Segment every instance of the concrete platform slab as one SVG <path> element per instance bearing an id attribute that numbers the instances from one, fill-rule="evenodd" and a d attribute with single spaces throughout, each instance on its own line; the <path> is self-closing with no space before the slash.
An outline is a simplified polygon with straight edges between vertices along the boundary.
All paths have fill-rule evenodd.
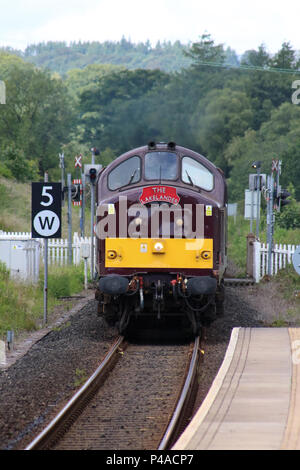
<path id="1" fill-rule="evenodd" d="M 223 363 L 215 380 L 206 398 L 188 427 L 173 447 L 174 450 L 194 450 L 215 449 L 222 450 L 237 449 L 251 450 L 300 449 L 300 329 L 274 328 L 235 328 L 232 332 L 231 339 Z"/>

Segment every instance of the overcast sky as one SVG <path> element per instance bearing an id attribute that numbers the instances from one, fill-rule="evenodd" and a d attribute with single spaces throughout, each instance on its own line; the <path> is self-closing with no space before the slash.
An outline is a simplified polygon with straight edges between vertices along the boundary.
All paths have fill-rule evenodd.
<path id="1" fill-rule="evenodd" d="M 25 50 L 27 45 L 50 40 L 54 41 L 63 40 L 67 42 L 74 41 L 117 41 L 124 37 L 134 42 L 145 42 L 148 38 L 153 46 L 158 41 L 170 40 L 172 42 L 179 40 L 183 43 L 194 42 L 205 32 L 210 33 L 217 44 L 221 43 L 234 49 L 240 54 L 249 49 L 256 49 L 263 42 L 269 52 L 276 52 L 284 41 L 289 41 L 296 50 L 300 50 L 300 0 L 294 0 L 250 0 L 109 0 L 0 0 L 0 46 L 8 46 Z"/>

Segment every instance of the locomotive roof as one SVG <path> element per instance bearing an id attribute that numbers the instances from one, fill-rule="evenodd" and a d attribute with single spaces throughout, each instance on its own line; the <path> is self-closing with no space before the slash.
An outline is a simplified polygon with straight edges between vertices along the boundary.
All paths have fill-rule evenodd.
<path id="1" fill-rule="evenodd" d="M 175 144 L 174 142 L 168 143 L 159 142 L 161 143 L 151 143 L 147 145 L 132 149 L 122 154 L 114 160 L 101 172 L 99 182 L 99 189 L 101 193 L 101 199 L 105 199 L 110 194 L 117 191 L 110 191 L 106 185 L 107 176 L 113 168 L 117 166 L 122 162 L 134 156 L 139 156 L 143 159 L 146 154 L 150 152 L 160 152 L 164 151 L 176 153 L 179 157 L 186 156 L 191 157 L 203 164 L 214 176 L 215 182 L 214 187 L 211 191 L 206 191 L 201 188 L 194 188 L 180 180 L 170 181 L 167 184 L 184 188 L 191 191 L 198 191 L 207 195 L 219 205 L 225 205 L 227 197 L 226 188 L 226 183 L 223 171 L 218 168 L 204 156 L 192 150 Z M 153 184 L 148 180 L 141 179 L 137 184 L 132 185 L 132 187 L 138 187 Z M 132 188 L 126 187 L 122 190 L 129 190 Z"/>
<path id="2" fill-rule="evenodd" d="M 214 172 L 216 171 L 220 171 L 213 163 L 204 156 L 192 150 L 182 146 L 176 145 L 175 143 L 171 143 L 172 145 L 162 142 L 158 143 L 152 145 L 154 146 L 147 145 L 132 149 L 122 154 L 111 163 L 123 161 L 132 156 L 137 155 L 143 156 L 150 151 L 154 152 L 157 151 L 165 151 L 174 152 L 180 155 L 188 155 L 193 157 L 206 165 L 210 170 Z"/>

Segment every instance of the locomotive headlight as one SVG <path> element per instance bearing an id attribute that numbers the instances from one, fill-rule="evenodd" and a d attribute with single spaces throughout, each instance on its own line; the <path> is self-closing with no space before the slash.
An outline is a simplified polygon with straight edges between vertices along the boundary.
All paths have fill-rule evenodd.
<path id="1" fill-rule="evenodd" d="M 164 253 L 165 249 L 164 251 L 164 244 L 161 242 L 155 242 L 153 246 L 153 252 L 156 253 Z"/>
<path id="2" fill-rule="evenodd" d="M 183 219 L 179 218 L 177 220 L 176 218 L 176 223 L 180 228 L 183 224 Z"/>
<path id="3" fill-rule="evenodd" d="M 154 249 L 157 251 L 162 251 L 163 247 L 163 244 L 159 242 L 154 245 Z"/>
<path id="4" fill-rule="evenodd" d="M 204 251 L 201 253 L 201 257 L 206 260 L 206 259 L 210 259 L 211 257 L 211 252 L 209 251 Z"/>
<path id="5" fill-rule="evenodd" d="M 117 256 L 117 252 L 114 250 L 108 250 L 107 255 L 108 258 L 111 259 L 115 259 Z"/>

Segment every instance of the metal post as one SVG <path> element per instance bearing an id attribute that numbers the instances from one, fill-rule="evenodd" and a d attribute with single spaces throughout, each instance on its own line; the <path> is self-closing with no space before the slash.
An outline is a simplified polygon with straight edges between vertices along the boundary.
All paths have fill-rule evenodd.
<path id="1" fill-rule="evenodd" d="M 95 187 L 93 183 L 91 181 L 90 185 L 91 193 L 91 278 L 93 281 L 94 273 L 94 220 L 95 200 Z M 96 148 L 91 148 L 92 156 L 92 160 L 91 162 L 93 166 L 95 163 L 95 158 Z"/>
<path id="2" fill-rule="evenodd" d="M 94 273 L 94 220 L 95 200 L 95 187 L 93 183 L 90 184 L 91 192 L 91 278 L 93 281 Z"/>
<path id="3" fill-rule="evenodd" d="M 254 211 L 254 192 L 252 188 L 251 193 L 251 210 L 250 227 L 250 233 L 254 232 L 253 231 L 253 227 Z"/>
<path id="4" fill-rule="evenodd" d="M 7 345 L 9 350 L 13 350 L 14 348 L 14 332 L 13 330 L 9 330 L 8 332 L 7 330 Z"/>
<path id="5" fill-rule="evenodd" d="M 84 171 L 81 176 L 82 182 L 82 197 L 81 216 L 81 236 L 84 237 L 85 235 L 85 194 L 86 184 Z"/>
<path id="6" fill-rule="evenodd" d="M 61 182 L 63 188 L 64 186 L 64 180 L 65 182 L 64 171 L 65 167 L 64 162 L 64 153 L 60 154 L 59 155 L 60 160 L 61 176 Z"/>
<path id="7" fill-rule="evenodd" d="M 72 184 L 71 179 L 71 175 L 69 172 L 67 176 L 68 192 L 68 264 L 71 265 L 72 263 L 72 209 L 71 190 L 71 186 Z"/>
<path id="8" fill-rule="evenodd" d="M 274 224 L 273 209 L 273 194 L 274 184 L 273 173 L 270 174 L 272 175 L 268 177 L 268 193 L 267 216 L 267 232 L 268 254 L 268 270 L 267 272 L 269 276 L 271 276 L 272 270 L 272 260 L 273 238 L 273 228 Z"/>
<path id="9" fill-rule="evenodd" d="M 256 235 L 257 241 L 259 238 L 259 231 L 260 213 L 260 203 L 259 205 L 260 199 L 260 193 L 261 189 L 260 178 L 260 167 L 258 167 L 257 170 L 257 185 L 256 183 L 257 191 L 257 205 L 256 224 Z"/>
<path id="10" fill-rule="evenodd" d="M 46 325 L 48 320 L 48 311 L 47 307 L 48 293 L 48 239 L 44 237 L 44 315 L 43 322 L 44 320 L 44 325 Z M 44 177 L 44 182 L 48 182 L 48 174 L 49 173 L 45 172 Z"/>
<path id="11" fill-rule="evenodd" d="M 87 258 L 84 258 L 84 280 L 85 290 L 87 290 L 88 286 L 88 263 Z"/>
<path id="12" fill-rule="evenodd" d="M 61 169 L 61 179 L 62 191 L 64 191 L 65 182 L 64 169 L 65 171 L 64 158 L 64 153 L 60 154 L 59 155 L 60 163 L 59 165 Z M 62 204 L 64 204 L 64 198 L 62 201 Z"/>

